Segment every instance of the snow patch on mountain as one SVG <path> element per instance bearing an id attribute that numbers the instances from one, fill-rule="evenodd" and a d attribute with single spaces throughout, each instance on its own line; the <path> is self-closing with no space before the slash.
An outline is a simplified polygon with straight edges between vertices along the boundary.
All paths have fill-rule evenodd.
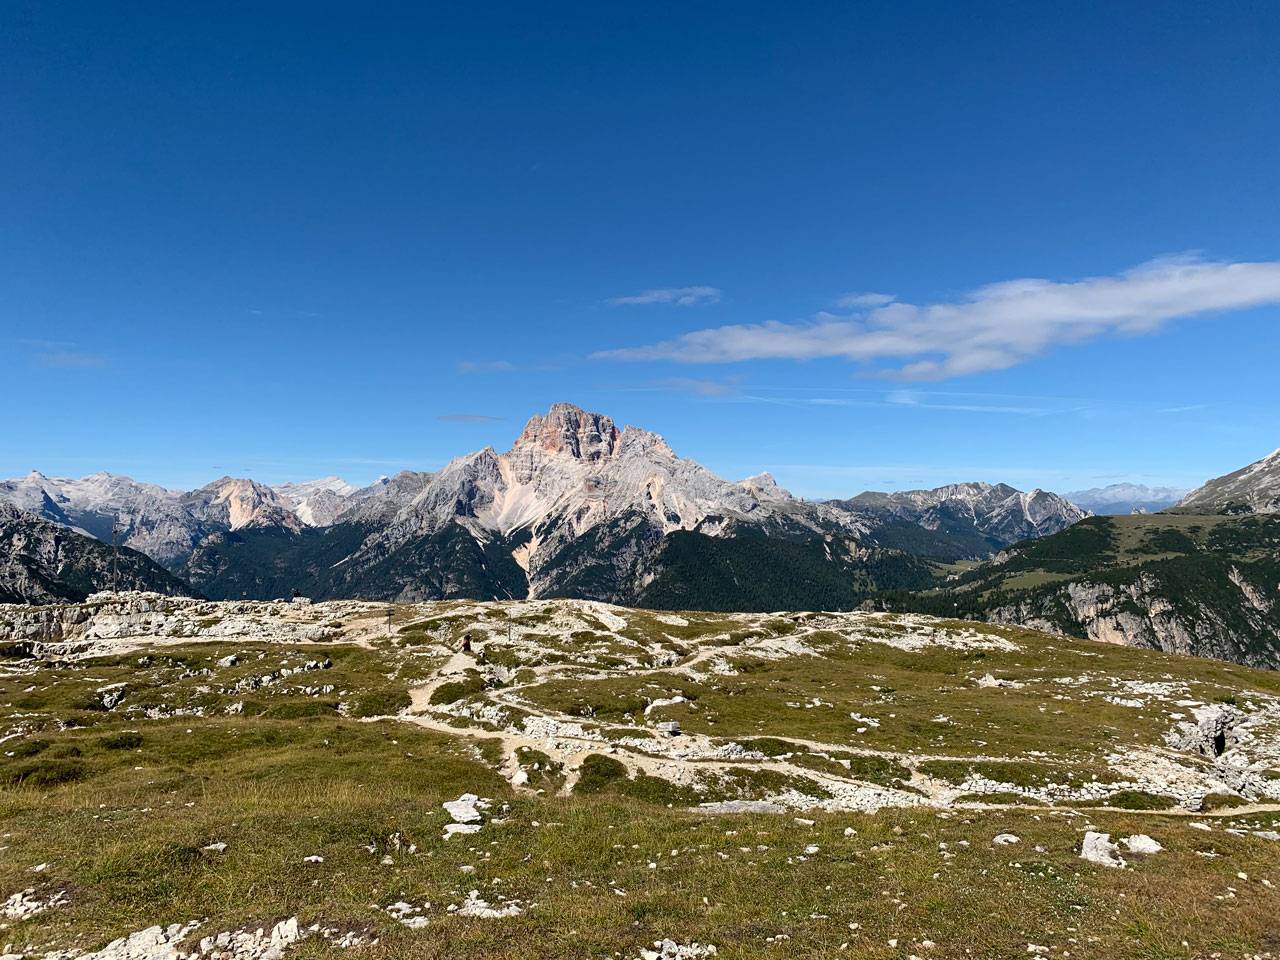
<path id="1" fill-rule="evenodd" d="M 270 489 L 285 500 L 290 502 L 297 517 L 307 526 L 328 526 L 334 523 L 341 514 L 351 507 L 349 498 L 360 491 L 357 487 L 334 475 L 330 475 L 316 480 L 273 485 Z"/>

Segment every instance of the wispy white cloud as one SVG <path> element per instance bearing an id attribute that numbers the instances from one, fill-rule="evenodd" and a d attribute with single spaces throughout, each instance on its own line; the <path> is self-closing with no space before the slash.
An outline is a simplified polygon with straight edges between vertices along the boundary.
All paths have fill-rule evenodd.
<path id="1" fill-rule="evenodd" d="M 709 397 L 735 397 L 742 393 L 741 387 L 730 378 L 724 381 L 690 378 L 670 377 L 649 382 L 649 386 L 656 389 L 691 395 Z"/>
<path id="2" fill-rule="evenodd" d="M 884 306 L 895 301 L 895 296 L 881 293 L 867 292 L 868 293 L 850 294 L 840 297 L 836 302 L 837 307 L 847 309 L 867 308 Z"/>
<path id="3" fill-rule="evenodd" d="M 1008 368 L 1058 346 L 1081 344 L 1107 335 L 1138 336 L 1154 334 L 1172 319 L 1280 303 L 1280 261 L 1227 263 L 1187 256 L 1158 259 L 1117 275 L 1066 282 L 1027 278 L 989 285 L 956 302 L 921 305 L 894 302 L 842 316 L 824 312 L 804 323 L 739 324 L 694 331 L 657 344 L 598 352 L 594 358 L 637 361 L 666 360 L 687 363 L 724 363 L 763 359 L 841 358 L 861 364 L 872 374 L 911 380 L 935 380 Z"/>
<path id="4" fill-rule="evenodd" d="M 1175 414 L 1200 410 L 1207 409 L 1210 405 L 1206 403 L 1198 403 L 1186 405 L 1162 408 L 1157 411 L 1161 414 Z"/>
<path id="5" fill-rule="evenodd" d="M 30 348 L 49 350 L 72 348 L 76 346 L 75 342 L 34 338 L 8 338 L 4 342 Z"/>
<path id="6" fill-rule="evenodd" d="M 961 412 L 986 413 L 1037 416 L 1069 412 L 1071 411 L 1061 406 L 1014 404 L 999 402 L 977 402 L 973 400 L 955 399 L 948 395 L 925 393 L 914 390 L 897 390 L 889 393 L 884 397 L 887 404 L 934 410 L 949 410 Z"/>
<path id="7" fill-rule="evenodd" d="M 478 422 L 494 422 L 503 420 L 506 418 L 475 414 L 449 414 L 437 416 L 437 420 L 445 422 L 469 423 Z"/>
<path id="8" fill-rule="evenodd" d="M 718 302 L 721 296 L 721 289 L 709 286 L 692 286 L 690 287 L 657 289 L 645 291 L 637 295 L 611 298 L 604 302 L 610 305 L 640 305 L 659 304 L 690 305 L 712 303 Z"/>
<path id="9" fill-rule="evenodd" d="M 106 364 L 106 359 L 102 356 L 81 352 L 65 350 L 59 350 L 51 352 L 39 353 L 32 358 L 32 366 L 41 369 L 82 369 L 102 367 Z"/>
<path id="10" fill-rule="evenodd" d="M 1077 412 L 1085 408 L 1079 405 L 1069 406 L 1053 403 L 1009 403 L 999 399 L 994 401 L 982 399 L 987 395 L 969 394 L 927 393 L 915 390 L 893 390 L 875 399 L 845 396 L 813 397 L 799 402 L 817 406 L 898 408 L 912 410 L 948 411 L 968 413 L 1032 416 L 1045 416 Z"/>
<path id="11" fill-rule="evenodd" d="M 503 360 L 495 361 L 462 361 L 457 364 L 458 373 L 505 372 L 515 370 L 513 363 Z"/>

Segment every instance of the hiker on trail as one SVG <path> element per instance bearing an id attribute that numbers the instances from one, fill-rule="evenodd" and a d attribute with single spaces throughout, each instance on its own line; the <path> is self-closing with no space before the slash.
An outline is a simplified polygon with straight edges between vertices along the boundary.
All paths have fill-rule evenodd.
<path id="1" fill-rule="evenodd" d="M 471 633 L 465 633 L 463 639 L 462 648 L 462 652 L 466 653 L 470 653 L 472 649 L 471 642 Z"/>

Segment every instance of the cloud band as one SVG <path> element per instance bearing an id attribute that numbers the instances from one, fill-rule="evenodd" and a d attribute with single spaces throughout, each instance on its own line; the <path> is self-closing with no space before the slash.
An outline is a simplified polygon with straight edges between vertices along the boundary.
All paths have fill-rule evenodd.
<path id="1" fill-rule="evenodd" d="M 1227 263 L 1182 257 L 1157 259 L 1120 274 L 1065 283 L 1023 278 L 984 287 L 962 300 L 924 305 L 893 302 L 841 316 L 824 312 L 805 323 L 772 322 L 723 326 L 695 331 L 656 344 L 598 352 L 593 358 L 630 361 L 665 360 L 686 363 L 725 363 L 767 359 L 841 358 L 867 366 L 874 373 L 910 380 L 935 380 L 1008 368 L 1057 346 L 1080 344 L 1107 335 L 1135 336 L 1152 334 L 1176 318 L 1280 303 L 1280 261 Z"/>

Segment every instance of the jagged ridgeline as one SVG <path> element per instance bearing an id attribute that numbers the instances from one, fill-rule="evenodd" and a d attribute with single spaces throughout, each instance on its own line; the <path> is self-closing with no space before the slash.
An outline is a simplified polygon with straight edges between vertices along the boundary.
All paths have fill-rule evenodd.
<path id="1" fill-rule="evenodd" d="M 929 586 L 934 562 L 978 558 L 1024 538 L 1056 532 L 1086 514 L 1055 494 L 976 482 L 817 504 L 794 497 L 765 473 L 738 482 L 723 479 L 693 460 L 678 457 L 660 436 L 563 403 L 530 420 L 509 451 L 499 454 L 490 447 L 456 459 L 434 474 L 405 471 L 360 490 L 335 476 L 271 487 L 246 478 L 224 477 L 192 492 L 175 491 L 102 472 L 76 480 L 33 474 L 0 483 L 0 500 L 76 532 L 108 541 L 117 520 L 122 544 L 146 554 L 210 597 L 265 600 L 299 591 L 316 598 L 360 598 L 412 601 L 452 598 L 489 599 L 566 596 L 654 606 L 694 606 L 718 610 L 853 606 L 875 591 Z"/>
<path id="2" fill-rule="evenodd" d="M 731 610 L 853 606 L 878 590 L 923 588 L 933 582 L 932 560 L 983 556 L 1018 539 L 1060 529 L 1085 514 L 1056 495 L 985 484 L 967 484 L 888 497 L 814 504 L 791 496 L 766 473 L 734 483 L 673 452 L 661 437 L 565 403 L 531 419 L 511 449 L 502 455 L 490 448 L 456 459 L 436 474 L 406 473 L 348 497 L 352 505 L 329 526 L 298 529 L 254 523 L 210 535 L 200 542 L 177 571 L 209 596 L 252 599 L 279 596 L 294 588 L 316 598 L 358 597 L 407 601 L 460 598 L 576 597 L 636 605 Z"/>
<path id="3" fill-rule="evenodd" d="M 898 591 L 876 599 L 876 604 L 890 609 L 928 612 L 994 622 L 1019 623 L 1064 634 L 1177 653 L 1211 657 L 1275 669 L 1280 667 L 1280 449 L 1246 467 L 1210 481 L 1185 496 L 1174 506 L 1158 514 L 1090 518 L 1052 535 L 1019 544 L 970 570 L 956 568 L 934 589 L 913 593 Z"/>

